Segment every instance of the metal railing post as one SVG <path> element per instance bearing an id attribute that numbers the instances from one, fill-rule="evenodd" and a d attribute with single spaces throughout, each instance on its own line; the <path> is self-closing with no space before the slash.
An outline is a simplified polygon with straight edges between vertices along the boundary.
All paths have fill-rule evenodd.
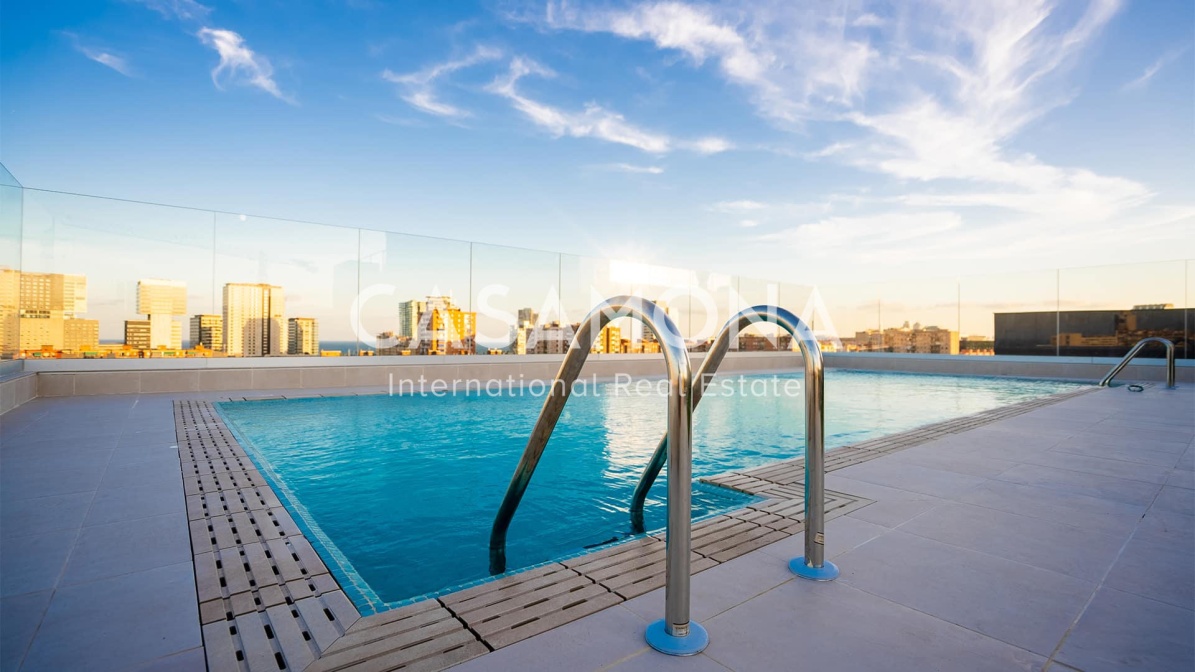
<path id="1" fill-rule="evenodd" d="M 684 338 L 664 310 L 652 302 L 638 297 L 618 296 L 607 300 L 589 313 L 575 335 L 542 409 L 495 519 L 490 537 L 490 568 L 492 575 L 506 571 L 506 537 L 510 524 L 596 337 L 611 320 L 623 317 L 633 317 L 644 323 L 656 335 L 667 365 L 669 380 L 667 437 L 669 448 L 668 520 L 666 544 L 665 618 L 647 626 L 645 635 L 648 643 L 657 650 L 673 655 L 695 655 L 708 646 L 708 634 L 701 625 L 690 620 L 691 488 L 692 474 L 692 371 Z"/>
<path id="2" fill-rule="evenodd" d="M 761 322 L 775 324 L 790 334 L 799 346 L 804 358 L 805 380 L 806 451 L 805 466 L 805 555 L 792 561 L 789 566 L 798 576 L 818 580 L 831 580 L 839 576 L 837 566 L 824 560 L 824 367 L 820 347 L 811 329 L 793 313 L 777 306 L 757 305 L 743 310 L 731 317 L 715 337 L 694 379 L 692 399 L 695 408 L 728 351 L 731 339 L 752 324 Z M 671 459 L 667 435 L 659 443 L 636 488 L 631 505 L 632 528 L 641 533 L 644 529 L 643 510 L 646 496 L 666 461 Z"/>

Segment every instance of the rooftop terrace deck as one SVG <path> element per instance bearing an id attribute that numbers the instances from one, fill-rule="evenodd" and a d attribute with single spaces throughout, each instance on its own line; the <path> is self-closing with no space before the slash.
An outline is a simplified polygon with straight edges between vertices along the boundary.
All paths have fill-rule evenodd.
<path id="1" fill-rule="evenodd" d="M 663 612 L 662 590 L 645 581 L 633 589 L 607 586 L 598 566 L 561 567 L 612 597 L 584 617 L 534 636 L 481 643 L 464 628 L 469 610 L 453 611 L 468 595 L 356 622 L 345 621 L 317 634 L 311 669 L 342 669 L 344 664 L 389 669 L 379 656 L 345 655 L 358 640 L 388 651 L 405 630 L 393 624 L 421 609 L 421 621 L 463 634 L 456 658 L 423 658 L 432 670 L 473 655 L 457 670 L 608 669 L 770 670 L 791 668 L 794 661 L 825 669 L 1191 669 L 1195 664 L 1195 396 L 1189 385 L 1174 391 L 1155 386 L 1137 395 L 1119 387 L 919 432 L 833 453 L 826 486 L 846 502 L 827 526 L 828 555 L 843 569 L 839 581 L 823 584 L 792 578 L 785 561 L 800 553 L 800 510 L 748 511 L 733 518 L 756 532 L 729 546 L 713 538 L 693 584 L 693 616 L 708 628 L 712 642 L 707 652 L 693 659 L 669 659 L 646 648 L 641 630 Z M 206 666 L 199 596 L 181 458 L 173 400 L 227 398 L 224 394 L 95 396 L 34 400 L 0 418 L 0 667 L 4 670 L 201 670 Z M 772 467 L 721 478 L 729 485 L 769 490 L 783 503 L 800 470 Z M 321 583 L 320 596 L 338 591 Z"/>

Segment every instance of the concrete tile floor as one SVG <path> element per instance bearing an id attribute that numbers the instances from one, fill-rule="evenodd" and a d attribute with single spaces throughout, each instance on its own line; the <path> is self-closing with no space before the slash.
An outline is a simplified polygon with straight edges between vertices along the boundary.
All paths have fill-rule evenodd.
<path id="1" fill-rule="evenodd" d="M 801 552 L 801 537 L 784 540 L 692 578 L 693 613 L 711 633 L 710 648 L 694 659 L 669 659 L 642 644 L 642 627 L 663 615 L 663 591 L 658 591 L 455 667 L 454 672 L 558 669 L 559 651 L 613 635 L 638 638 L 639 649 L 626 653 L 633 642 L 587 650 L 582 661 L 570 656 L 568 670 L 670 669 L 756 671 L 791 669 L 862 670 L 1195 670 L 1195 496 L 1189 467 L 1195 450 L 1195 395 L 1191 389 L 1172 391 L 1153 388 L 1140 395 L 1115 387 L 829 474 L 826 487 L 875 499 L 876 503 L 827 523 L 827 552 L 844 572 L 836 582 L 822 584 L 783 576 L 785 560 Z M 641 618 L 632 636 L 619 609 Z M 1143 438 L 1126 428 L 1152 428 Z M 1068 454 L 1082 460 L 1068 465 Z"/>
<path id="2" fill-rule="evenodd" d="M 693 612 L 711 632 L 711 647 L 691 660 L 660 656 L 642 643 L 643 627 L 663 614 L 663 591 L 659 590 L 461 665 L 458 670 L 688 670 L 861 669 L 1193 669 L 1195 662 L 1195 394 L 1153 388 L 1140 395 L 1118 388 L 1090 394 L 835 472 L 827 477 L 827 487 L 875 499 L 876 503 L 828 523 L 827 552 L 844 571 L 840 580 L 825 585 L 791 578 L 784 561 L 801 550 L 800 536 L 779 542 L 693 577 Z M 0 670 L 202 670 L 204 663 L 171 411 L 172 394 L 35 400 L 0 418 Z M 229 394 L 190 395 L 212 400 Z"/>

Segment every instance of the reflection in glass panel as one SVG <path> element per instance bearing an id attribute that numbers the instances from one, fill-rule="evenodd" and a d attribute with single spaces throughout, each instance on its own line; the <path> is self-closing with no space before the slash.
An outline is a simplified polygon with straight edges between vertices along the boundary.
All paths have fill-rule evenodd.
<path id="1" fill-rule="evenodd" d="M 560 254 L 501 246 L 472 244 L 472 304 L 477 313 L 477 340 L 480 351 L 509 354 L 528 354 L 528 346 L 534 352 L 544 338 L 554 334 L 553 325 L 561 326 L 561 303 L 558 285 L 561 271 Z"/>
<path id="2" fill-rule="evenodd" d="M 1185 319 L 1186 264 L 1182 261 L 1061 269 L 1059 276 L 1058 353 L 1065 356 L 1121 357 L 1142 338 L 1159 337 L 1168 339 L 1176 345 L 1176 358 L 1193 358 L 1192 343 L 1187 339 Z M 1140 352 L 1140 357 L 1164 357 L 1162 347 L 1148 347 Z"/>
<path id="3" fill-rule="evenodd" d="M 880 342 L 883 351 L 925 354 L 960 354 L 958 284 L 953 278 L 912 282 L 885 283 L 881 289 L 880 321 L 881 325 Z"/>
<path id="4" fill-rule="evenodd" d="M 476 350 L 476 329 L 474 309 L 470 297 L 470 246 L 468 242 L 363 230 L 360 245 L 360 304 L 359 331 L 366 348 L 380 355 L 443 354 L 474 354 Z"/>
<path id="5" fill-rule="evenodd" d="M 213 216 L 209 212 L 25 189 L 23 202 L 22 271 L 20 294 L 20 349 L 25 357 L 154 357 L 211 356 L 211 350 L 196 351 L 186 339 L 188 315 L 210 313 L 214 308 L 212 261 Z"/>
<path id="6" fill-rule="evenodd" d="M 990 351 L 997 355 L 1055 355 L 1058 299 L 1057 271 L 1037 271 L 987 276 L 964 277 L 959 282 L 960 310 L 960 330 L 966 349 L 977 351 L 987 348 L 990 342 Z"/>
<path id="7" fill-rule="evenodd" d="M 220 214 L 216 215 L 214 275 L 225 357 L 245 357 L 286 355 L 357 354 L 359 348 L 353 307 L 358 293 L 358 257 L 359 235 L 358 230 L 239 215 Z"/>
<path id="8" fill-rule="evenodd" d="M 13 360 L 19 350 L 19 307 L 22 223 L 22 188 L 14 186 L 0 186 L 0 359 Z M 12 373 L 20 368 L 19 364 L 8 363 L 0 372 L 0 376 Z"/>
<path id="9" fill-rule="evenodd" d="M 621 266 L 606 259 L 568 255 L 560 255 L 560 316 L 555 320 L 548 320 L 542 315 L 538 316 L 537 326 L 541 329 L 528 336 L 527 353 L 543 353 L 563 350 L 566 345 L 559 340 L 568 334 L 555 331 L 565 325 L 579 324 L 603 300 L 631 293 L 631 288 L 625 277 Z M 629 318 L 612 321 L 596 340 L 594 349 L 605 354 L 633 352 L 642 345 L 631 338 L 631 331 L 636 321 Z M 564 331 L 571 332 L 571 326 Z"/>
<path id="10" fill-rule="evenodd" d="M 620 295 L 639 296 L 656 302 L 664 307 L 682 334 L 687 334 L 689 322 L 689 310 L 693 280 L 692 273 L 686 270 L 643 263 L 564 255 L 561 259 L 561 297 L 562 313 L 573 322 L 578 322 L 603 300 Z M 609 323 L 610 332 L 597 340 L 603 341 L 599 351 L 609 350 L 613 355 L 617 343 L 617 350 L 624 353 L 658 352 L 658 343 L 638 320 L 625 318 Z"/>

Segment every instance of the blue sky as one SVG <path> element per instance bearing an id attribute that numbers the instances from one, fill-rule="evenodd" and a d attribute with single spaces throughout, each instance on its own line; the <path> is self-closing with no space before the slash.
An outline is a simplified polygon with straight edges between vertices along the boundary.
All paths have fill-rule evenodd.
<path id="1" fill-rule="evenodd" d="M 385 3 L 373 0 L 89 0 L 4 4 L 2 28 L 0 159 L 26 186 L 670 264 L 813 283 L 872 281 L 1195 256 L 1195 52 L 1190 1 L 826 2 Z"/>

